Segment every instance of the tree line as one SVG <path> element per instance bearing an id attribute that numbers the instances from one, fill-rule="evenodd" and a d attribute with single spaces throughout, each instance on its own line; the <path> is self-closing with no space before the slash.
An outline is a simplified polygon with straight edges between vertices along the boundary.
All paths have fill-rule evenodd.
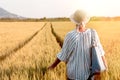
<path id="1" fill-rule="evenodd" d="M 45 21 L 70 21 L 70 19 L 66 17 L 50 18 L 42 17 L 44 18 L 25 18 L 21 19 L 17 18 L 0 18 L 0 22 L 39 22 L 42 21 L 40 22 Z M 91 17 L 90 21 L 120 21 L 120 17 L 119 16 L 117 17 L 99 17 L 93 16 L 95 17 Z"/>

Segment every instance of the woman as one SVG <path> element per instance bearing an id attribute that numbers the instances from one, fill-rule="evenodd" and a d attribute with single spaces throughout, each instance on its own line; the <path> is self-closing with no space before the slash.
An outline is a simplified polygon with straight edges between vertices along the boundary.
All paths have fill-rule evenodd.
<path id="1" fill-rule="evenodd" d="M 47 68 L 51 69 L 55 68 L 59 62 L 64 61 L 67 65 L 67 74 L 68 80 L 87 80 L 90 74 L 91 59 L 90 54 L 92 44 L 91 43 L 91 29 L 87 28 L 86 27 L 86 23 L 89 21 L 90 17 L 86 14 L 87 13 L 81 10 L 77 10 L 70 18 L 72 22 L 74 22 L 76 25 L 76 29 L 75 29 L 71 31 L 66 34 L 65 38 L 61 51 L 57 54 L 57 58 L 54 63 L 50 66 Z M 99 49 L 101 52 L 101 56 L 104 56 L 104 51 L 99 40 L 99 38 L 96 31 L 94 29 L 93 31 L 95 36 L 95 40 L 99 47 Z M 107 63 L 104 60 L 105 64 Z M 107 65 L 106 66 L 107 68 Z"/>

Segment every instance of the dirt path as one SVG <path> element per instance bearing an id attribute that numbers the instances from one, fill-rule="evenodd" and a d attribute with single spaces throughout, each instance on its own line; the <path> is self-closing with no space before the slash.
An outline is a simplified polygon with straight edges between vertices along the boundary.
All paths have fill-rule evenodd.
<path id="1" fill-rule="evenodd" d="M 2 61 L 6 59 L 7 57 L 16 52 L 22 48 L 32 40 L 41 30 L 45 27 L 47 23 L 46 23 L 42 26 L 43 27 L 36 31 L 36 32 L 23 42 L 21 43 L 13 49 L 7 52 L 3 55 L 0 56 L 0 61 Z"/>
<path id="2" fill-rule="evenodd" d="M 59 44 L 62 49 L 63 42 L 60 37 L 54 30 L 52 23 L 51 22 L 51 26 L 49 27 L 51 27 L 51 31 L 54 36 L 56 39 L 56 40 Z"/>

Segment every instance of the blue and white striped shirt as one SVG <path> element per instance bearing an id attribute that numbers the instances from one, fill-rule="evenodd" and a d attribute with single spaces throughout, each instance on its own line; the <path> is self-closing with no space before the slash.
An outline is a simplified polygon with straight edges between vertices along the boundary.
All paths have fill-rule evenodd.
<path id="1" fill-rule="evenodd" d="M 63 45 L 61 51 L 57 54 L 57 58 L 67 63 L 67 77 L 71 79 L 78 80 L 87 80 L 90 74 L 90 68 L 91 60 L 90 56 L 91 42 L 91 29 L 88 28 L 86 31 L 82 32 L 80 32 L 76 29 L 73 30 L 67 33 L 65 37 Z M 94 30 L 93 30 L 95 37 L 94 42 L 95 40 L 95 44 L 96 42 L 101 52 L 101 55 L 104 55 L 104 51 L 101 45 L 97 32 Z"/>

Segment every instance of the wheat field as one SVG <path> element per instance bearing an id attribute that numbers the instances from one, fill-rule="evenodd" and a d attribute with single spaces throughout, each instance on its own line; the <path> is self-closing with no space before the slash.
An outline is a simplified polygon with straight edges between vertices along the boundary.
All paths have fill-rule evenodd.
<path id="1" fill-rule="evenodd" d="M 0 22 L 0 80 L 66 80 L 66 72 L 65 63 L 62 62 L 59 64 L 57 66 L 54 70 L 47 70 L 47 67 L 52 64 L 56 57 L 56 54 L 60 51 L 61 47 L 60 43 L 63 43 L 66 33 L 74 29 L 76 25 L 70 22 Z M 120 22 L 118 21 L 92 21 L 87 24 L 88 29 L 89 28 L 94 28 L 98 32 L 101 42 L 106 53 L 105 55 L 108 65 L 108 72 L 104 73 L 101 74 L 102 78 L 102 80 L 120 80 L 120 72 L 119 74 L 120 68 L 120 42 L 120 36 L 119 38 L 120 32 Z"/>

